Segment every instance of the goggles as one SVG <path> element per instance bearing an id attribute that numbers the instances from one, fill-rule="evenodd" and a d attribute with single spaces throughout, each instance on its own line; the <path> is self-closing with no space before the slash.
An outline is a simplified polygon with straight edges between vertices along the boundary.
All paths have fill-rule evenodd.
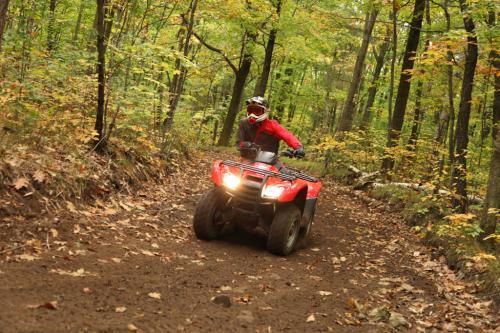
<path id="1" fill-rule="evenodd" d="M 258 105 L 248 105 L 247 108 L 247 115 L 252 115 L 259 116 L 263 115 L 266 111 L 266 108 L 262 106 Z"/>

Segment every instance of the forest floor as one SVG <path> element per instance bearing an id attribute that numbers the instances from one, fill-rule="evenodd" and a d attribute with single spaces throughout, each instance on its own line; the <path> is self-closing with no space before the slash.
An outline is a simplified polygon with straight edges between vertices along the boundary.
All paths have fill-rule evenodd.
<path id="1" fill-rule="evenodd" d="M 480 296 L 476 284 L 458 279 L 434 249 L 425 246 L 397 214 L 390 213 L 383 203 L 367 198 L 365 194 L 326 180 L 324 185 L 316 215 L 311 244 L 287 257 L 278 257 L 266 252 L 265 239 L 258 236 L 238 233 L 213 242 L 197 241 L 191 226 L 195 204 L 210 185 L 209 170 L 216 155 L 210 154 L 171 177 L 167 185 L 150 185 L 132 194 L 116 194 L 107 200 L 85 205 L 69 205 L 67 210 L 55 216 L 43 216 L 51 226 L 47 235 L 26 241 L 27 246 L 0 253 L 0 332 L 340 332 L 389 332 L 394 330 L 416 332 L 499 332 L 498 313 L 491 301 Z M 42 217 L 32 216 L 22 223 L 30 223 Z M 8 246 L 9 239 L 0 239 Z"/>

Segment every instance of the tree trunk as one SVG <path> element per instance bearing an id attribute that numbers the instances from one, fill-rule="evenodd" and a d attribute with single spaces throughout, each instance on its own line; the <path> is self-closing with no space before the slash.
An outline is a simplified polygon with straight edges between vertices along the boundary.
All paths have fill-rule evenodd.
<path id="1" fill-rule="evenodd" d="M 414 8 L 407 41 L 406 48 L 403 58 L 403 62 L 393 116 L 391 121 L 388 138 L 387 147 L 390 148 L 396 146 L 399 140 L 404 119 L 411 83 L 412 74 L 411 70 L 413 70 L 416 53 L 418 47 L 420 36 L 420 32 L 422 27 L 423 15 L 425 7 L 425 0 L 416 0 Z M 382 168 L 385 170 L 391 170 L 394 166 L 394 157 L 388 156 L 384 158 Z"/>
<path id="2" fill-rule="evenodd" d="M 499 220 L 498 216 L 500 207 L 500 76 L 494 74 L 494 84 L 495 88 L 494 93 L 492 125 L 492 135 L 493 147 L 486 198 L 484 206 L 484 212 L 481 221 L 481 228 L 484 232 L 482 235 L 483 238 L 495 233 Z M 490 61 L 494 68 L 497 74 L 500 70 L 500 56 L 496 50 L 492 49 L 489 56 Z M 490 7 L 488 21 L 488 25 L 491 29 L 495 24 L 495 17 L 496 13 Z"/>
<path id="3" fill-rule="evenodd" d="M 376 58 L 376 65 L 371 82 L 368 92 L 368 97 L 367 101 L 360 126 L 360 130 L 365 130 L 369 127 L 371 120 L 372 114 L 371 109 L 374 103 L 377 91 L 377 85 L 384 63 L 385 56 L 389 47 L 390 39 L 389 33 L 386 38 L 380 47 L 379 52 Z"/>
<path id="4" fill-rule="evenodd" d="M 75 42 L 78 40 L 78 36 L 81 28 L 81 22 L 83 14 L 85 7 L 85 0 L 81 0 L 78 13 L 77 20 L 76 22 L 74 31 L 72 39 L 74 43 Z"/>
<path id="5" fill-rule="evenodd" d="M 264 97 L 266 90 L 270 72 L 271 68 L 273 53 L 276 40 L 277 28 L 273 27 L 269 34 L 268 42 L 266 46 L 264 61 L 261 74 L 259 79 L 255 87 L 254 92 L 254 96 L 260 96 Z M 276 12 L 279 19 L 281 11 L 281 4 L 282 0 L 278 0 L 276 6 Z"/>
<path id="6" fill-rule="evenodd" d="M 97 0 L 96 14 L 97 20 L 96 19 L 97 41 L 96 45 L 98 54 L 97 69 L 98 79 L 97 102 L 97 111 L 96 116 L 95 129 L 98 134 L 96 145 L 98 146 L 102 143 L 104 136 L 104 115 L 105 93 L 105 17 L 105 4 L 106 0 Z"/>
<path id="7" fill-rule="evenodd" d="M 47 49 L 50 53 L 55 47 L 56 40 L 55 33 L 55 25 L 56 17 L 55 13 L 57 2 L 57 0 L 50 0 L 49 9 L 48 27 L 47 30 Z"/>
<path id="8" fill-rule="evenodd" d="M 218 146 L 228 146 L 230 141 L 233 130 L 235 120 L 240 108 L 241 103 L 243 95 L 245 83 L 251 67 L 252 58 L 249 53 L 245 52 L 244 56 L 242 60 L 241 65 L 236 74 L 235 82 L 233 86 L 232 96 L 231 99 L 227 115 L 224 122 L 221 134 L 218 141 Z"/>
<path id="9" fill-rule="evenodd" d="M 460 0 L 460 6 L 462 11 L 465 30 L 467 31 L 467 45 L 465 59 L 461 96 L 457 121 L 455 137 L 456 144 L 455 153 L 455 165 L 453 169 L 452 176 L 453 181 L 452 185 L 456 193 L 459 197 L 455 199 L 453 203 L 459 212 L 465 212 L 467 209 L 467 182 L 466 178 L 467 172 L 467 157 L 468 135 L 473 85 L 478 53 L 477 40 L 474 23 L 472 17 L 467 13 L 468 7 L 465 0 Z"/>
<path id="10" fill-rule="evenodd" d="M 338 132 L 349 131 L 351 130 L 354 116 L 354 99 L 356 92 L 358 89 L 362 74 L 362 71 L 371 36 L 377 15 L 379 11 L 375 9 L 366 14 L 362 43 L 358 52 L 352 79 L 346 100 L 344 104 L 344 108 L 342 112 L 337 130 Z"/>
<path id="11" fill-rule="evenodd" d="M 422 103 L 423 87 L 424 83 L 422 79 L 419 79 L 417 84 L 416 91 L 414 116 L 413 119 L 411 133 L 408 141 L 407 148 L 410 151 L 415 151 L 416 149 L 418 139 L 421 126 L 424 116 L 424 108 L 422 107 Z M 427 27 L 430 30 L 431 26 L 430 7 L 429 0 L 426 0 L 425 14 Z M 426 54 L 429 48 L 431 36 L 427 32 L 423 53 Z M 423 69 L 421 73 L 424 73 Z"/>
<path id="12" fill-rule="evenodd" d="M 4 0 L 0 1 L 0 52 L 2 49 L 2 45 L 4 32 L 7 21 L 7 14 L 8 10 L 9 0 Z"/>
<path id="13" fill-rule="evenodd" d="M 169 110 L 164 121 L 164 130 L 168 130 L 172 127 L 176 110 L 183 88 L 185 79 L 187 72 L 187 68 L 182 63 L 180 58 L 177 58 L 175 64 L 175 72 L 169 91 Z M 183 18 L 183 26 L 179 31 L 179 51 L 182 51 L 184 61 L 186 60 L 190 52 L 191 40 L 193 33 L 195 15 L 198 3 L 198 0 L 192 0 L 188 12 L 189 18 L 187 19 Z"/>
<path id="14" fill-rule="evenodd" d="M 408 140 L 407 149 L 410 151 L 415 151 L 418 138 L 418 134 L 420 125 L 423 118 L 423 112 L 421 100 L 423 91 L 423 81 L 419 80 L 417 83 L 416 91 L 414 115 L 412 125 L 410 136 Z"/>

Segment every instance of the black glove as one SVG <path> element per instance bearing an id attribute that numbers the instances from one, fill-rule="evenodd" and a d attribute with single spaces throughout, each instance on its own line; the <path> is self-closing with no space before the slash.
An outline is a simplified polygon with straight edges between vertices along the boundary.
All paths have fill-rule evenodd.
<path id="1" fill-rule="evenodd" d="M 295 157 L 299 158 L 303 158 L 305 156 L 305 152 L 303 147 L 301 146 L 298 147 L 298 148 L 294 150 L 294 153 Z"/>

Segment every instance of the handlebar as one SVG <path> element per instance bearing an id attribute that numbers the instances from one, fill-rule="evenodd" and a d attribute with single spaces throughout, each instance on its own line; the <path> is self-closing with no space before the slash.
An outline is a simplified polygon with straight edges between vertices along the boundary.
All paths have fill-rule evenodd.
<path id="1" fill-rule="evenodd" d="M 279 154 L 281 155 L 279 156 L 284 156 L 290 158 L 295 158 L 299 159 L 303 157 L 301 156 L 296 155 L 294 150 L 290 148 L 289 148 Z"/>

